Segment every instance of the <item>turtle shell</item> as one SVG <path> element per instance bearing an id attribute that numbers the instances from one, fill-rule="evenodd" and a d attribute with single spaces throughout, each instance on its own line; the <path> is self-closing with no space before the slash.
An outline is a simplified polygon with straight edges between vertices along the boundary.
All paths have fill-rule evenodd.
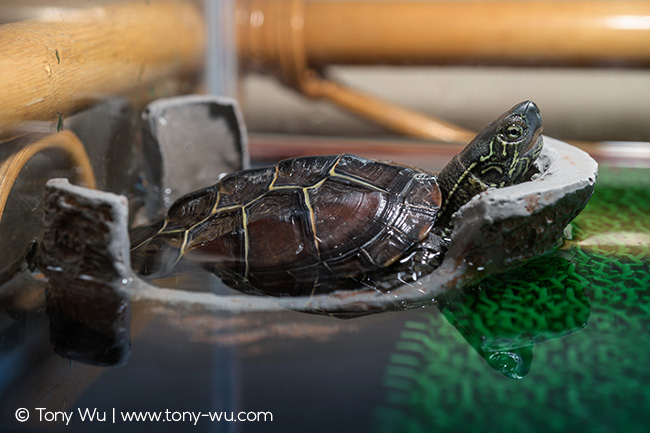
<path id="1" fill-rule="evenodd" d="M 182 258 L 200 264 L 221 276 L 227 284 L 249 291 L 278 295 L 296 295 L 336 290 L 346 278 L 357 278 L 393 264 L 411 247 L 425 238 L 433 227 L 441 201 L 441 193 L 435 175 L 419 169 L 371 160 L 351 155 L 301 157 L 282 161 L 273 167 L 243 171 L 224 177 L 218 184 L 184 196 L 173 204 L 156 234 L 134 250 L 136 257 L 140 252 L 151 259 L 155 250 L 159 260 L 175 263 Z M 145 260 L 150 271 L 170 266 Z"/>

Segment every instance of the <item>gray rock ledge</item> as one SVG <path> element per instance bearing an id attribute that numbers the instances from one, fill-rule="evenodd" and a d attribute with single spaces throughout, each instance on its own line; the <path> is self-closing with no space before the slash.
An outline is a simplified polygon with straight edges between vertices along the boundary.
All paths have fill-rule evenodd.
<path id="1" fill-rule="evenodd" d="M 118 280 L 128 284 L 107 284 L 133 300 L 184 308 L 193 311 L 226 311 L 237 313 L 281 310 L 285 308 L 304 312 L 335 315 L 341 317 L 418 307 L 430 304 L 444 292 L 461 289 L 477 282 L 486 277 L 521 264 L 554 248 L 562 237 L 563 229 L 584 207 L 592 195 L 598 171 L 598 165 L 588 154 L 570 145 L 544 136 L 545 144 L 537 163 L 538 172 L 531 181 L 514 186 L 487 191 L 475 197 L 454 216 L 454 229 L 450 248 L 439 269 L 412 284 L 402 286 L 388 293 L 379 293 L 375 291 L 343 291 L 309 297 L 280 298 L 245 295 L 218 295 L 155 287 L 136 277 L 127 266 L 116 266 L 112 268 L 123 273 Z M 112 225 L 110 231 L 114 236 L 110 246 L 104 250 L 113 254 L 118 264 L 128 257 L 128 230 L 124 217 L 102 223 Z M 125 200 L 116 200 L 114 194 L 87 190 L 82 192 L 83 202 L 96 201 L 91 207 L 96 208 L 101 202 L 108 206 L 126 206 Z M 48 182 L 48 194 L 56 194 L 58 189 L 65 189 L 68 195 L 83 188 L 68 186 L 59 179 Z M 52 266 L 53 251 L 49 251 L 49 265 Z M 118 240 L 125 245 L 114 245 Z"/>

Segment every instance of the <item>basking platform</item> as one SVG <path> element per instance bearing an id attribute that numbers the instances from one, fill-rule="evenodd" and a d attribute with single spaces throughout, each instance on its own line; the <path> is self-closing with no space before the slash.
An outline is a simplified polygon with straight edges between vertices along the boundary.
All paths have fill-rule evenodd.
<path id="1" fill-rule="evenodd" d="M 593 192 L 599 166 L 587 153 L 560 141 L 546 137 L 544 148 L 537 162 L 537 171 L 529 181 L 510 187 L 487 191 L 475 197 L 455 215 L 450 247 L 440 267 L 429 275 L 385 293 L 374 290 L 342 291 L 324 295 L 284 298 L 244 295 L 220 295 L 213 293 L 161 288 L 139 279 L 127 266 L 130 248 L 126 218 L 102 218 L 97 224 L 106 225 L 103 230 L 91 231 L 82 225 L 85 247 L 100 251 L 103 260 L 72 267 L 84 270 L 83 275 L 58 271 L 71 268 L 56 262 L 67 259 L 64 250 L 57 254 L 57 241 L 44 238 L 44 245 L 48 245 L 45 273 L 56 273 L 57 286 L 66 287 L 64 280 L 73 280 L 81 278 L 97 284 L 105 277 L 107 267 L 117 273 L 106 280 L 106 287 L 117 291 L 119 298 L 126 297 L 133 301 L 148 301 L 199 310 L 213 310 L 237 312 L 272 311 L 285 308 L 312 313 L 349 316 L 410 308 L 430 304 L 443 293 L 464 288 L 486 277 L 517 266 L 556 247 L 562 238 L 566 226 L 583 209 Z M 127 203 L 113 194 L 74 186 L 63 180 L 51 180 L 45 195 L 59 199 L 48 201 L 50 211 L 45 218 L 45 226 L 57 226 L 57 218 L 65 218 L 72 205 L 74 213 L 88 214 L 85 223 L 93 220 L 92 212 L 100 208 L 122 216 L 127 210 Z M 87 237 L 88 233 L 112 233 L 110 242 L 103 236 Z M 92 260 L 89 256 L 80 255 L 78 260 Z M 52 207 L 62 206 L 67 211 L 61 212 Z M 68 239 L 81 239 L 69 233 Z M 113 260 L 115 266 L 107 266 Z"/>

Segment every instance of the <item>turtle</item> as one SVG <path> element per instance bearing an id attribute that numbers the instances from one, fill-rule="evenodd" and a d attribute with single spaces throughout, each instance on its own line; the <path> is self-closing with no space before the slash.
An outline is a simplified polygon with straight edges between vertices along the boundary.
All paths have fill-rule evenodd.
<path id="1" fill-rule="evenodd" d="M 399 284 L 399 275 L 420 275 L 433 271 L 440 262 L 450 241 L 453 214 L 474 196 L 488 189 L 508 186 L 524 181 L 543 146 L 541 113 L 534 101 L 525 101 L 516 105 L 488 125 L 437 174 L 423 169 L 351 155 L 307 156 L 283 160 L 270 167 L 249 169 L 225 176 L 216 184 L 188 194 L 173 202 L 164 219 L 132 231 L 132 267 L 142 278 L 155 279 L 170 275 L 182 263 L 194 263 L 219 276 L 227 285 L 248 293 L 278 296 L 301 296 L 369 286 L 376 288 L 389 289 Z"/>

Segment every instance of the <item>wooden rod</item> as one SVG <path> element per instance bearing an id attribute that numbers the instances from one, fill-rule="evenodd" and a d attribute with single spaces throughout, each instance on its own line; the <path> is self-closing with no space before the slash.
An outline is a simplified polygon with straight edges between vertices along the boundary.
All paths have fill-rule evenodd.
<path id="1" fill-rule="evenodd" d="M 106 6 L 64 11 L 49 18 L 11 23 L 0 26 L 0 44 L 2 51 L 0 58 L 0 133 L 25 120 L 56 120 L 59 113 L 67 113 L 81 107 L 90 100 L 109 94 L 128 94 L 139 91 L 160 79 L 198 71 L 203 63 L 205 43 L 205 29 L 203 17 L 194 3 L 179 1 L 152 1 L 111 4 Z"/>
<path id="2" fill-rule="evenodd" d="M 637 0 L 528 0 L 405 1 L 391 0 L 376 1 L 358 0 L 339 1 L 325 0 L 238 0 L 236 14 L 238 50 L 243 71 L 254 69 L 277 75 L 279 79 L 310 97 L 326 98 L 344 108 L 402 133 L 417 137 L 449 142 L 466 142 L 472 134 L 465 130 L 437 119 L 421 115 L 319 77 L 316 72 L 332 64 L 464 64 L 471 63 L 557 65 L 569 66 L 586 65 L 650 66 L 650 2 Z"/>
<path id="3" fill-rule="evenodd" d="M 284 27 L 301 29 L 306 63 L 312 67 L 336 64 L 461 64 L 479 62 L 500 64 L 571 65 L 621 65 L 650 66 L 650 2 L 643 0 L 541 0 L 519 1 L 498 0 L 488 1 L 423 1 L 239 0 L 237 13 L 239 53 L 245 66 L 265 66 L 272 68 L 281 63 L 280 55 L 288 51 Z"/>
<path id="4" fill-rule="evenodd" d="M 467 143 L 474 138 L 475 133 L 440 119 L 424 115 L 416 111 L 391 103 L 357 90 L 352 89 L 329 80 L 321 79 L 317 75 L 306 73 L 300 87 L 303 93 L 314 98 L 325 98 L 355 114 L 376 122 L 392 130 L 408 136 L 451 143 Z"/>
<path id="5" fill-rule="evenodd" d="M 305 2 L 305 48 L 310 64 L 391 63 L 415 62 L 420 63 L 458 63 L 479 61 L 506 63 L 533 63 L 571 65 L 615 63 L 650 65 L 650 2 L 634 0 L 589 1 L 585 0 L 479 1 L 386 1 L 373 2 L 361 1 L 338 2 L 314 0 Z"/>
<path id="6" fill-rule="evenodd" d="M 46 150 L 57 149 L 63 151 L 71 163 L 82 185 L 89 188 L 96 188 L 95 176 L 88 156 L 83 145 L 73 132 L 64 131 L 60 133 L 48 135 L 34 142 L 24 144 L 17 140 L 7 157 L 0 162 L 0 221 L 4 213 L 5 206 L 14 184 L 24 166 L 36 155 Z M 4 144 L 4 146 L 12 146 L 12 144 Z"/>

